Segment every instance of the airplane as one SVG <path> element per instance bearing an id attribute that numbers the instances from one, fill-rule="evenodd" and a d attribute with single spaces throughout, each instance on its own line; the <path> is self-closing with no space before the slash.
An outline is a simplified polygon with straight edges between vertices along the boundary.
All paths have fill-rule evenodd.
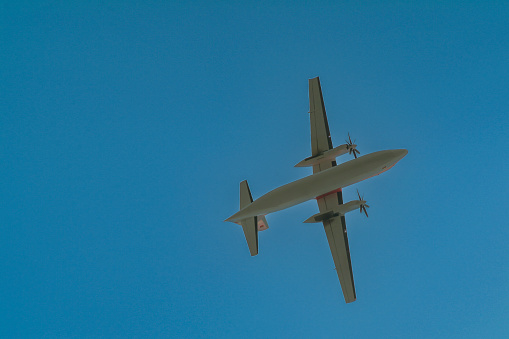
<path id="1" fill-rule="evenodd" d="M 247 180 L 240 182 L 240 210 L 225 220 L 241 225 L 252 257 L 258 254 L 258 231 L 266 230 L 268 225 L 265 215 L 285 209 L 312 199 L 316 199 L 320 212 L 303 221 L 307 223 L 322 222 L 346 303 L 355 302 L 356 296 L 346 227 L 345 214 L 357 209 L 368 216 L 366 208 L 370 208 L 357 191 L 359 200 L 354 200 L 344 204 L 341 189 L 380 174 L 390 169 L 409 152 L 405 149 L 400 149 L 380 151 L 357 157 L 358 151 L 349 134 L 347 143 L 334 148 L 331 139 L 319 78 L 309 79 L 310 118 L 311 128 L 311 143 L 312 155 L 298 163 L 295 167 L 313 166 L 313 174 L 279 187 L 254 200 L 253 200 Z M 338 165 L 335 158 L 346 153 L 353 154 L 354 159 Z"/>

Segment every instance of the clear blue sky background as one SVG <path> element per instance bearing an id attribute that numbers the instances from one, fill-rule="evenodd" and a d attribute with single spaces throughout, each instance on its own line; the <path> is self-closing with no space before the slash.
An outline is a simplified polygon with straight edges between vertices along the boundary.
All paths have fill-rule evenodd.
<path id="1" fill-rule="evenodd" d="M 152 1 L 138 2 L 3 2 L 0 8 L 0 155 L 1 159 L 0 252 L 0 337 L 207 337 L 486 338 L 509 337 L 508 164 L 509 82 L 509 5 L 507 1 L 447 2 L 254 1 L 249 3 Z M 307 168 L 292 168 L 295 163 L 310 155 L 307 79 L 320 75 L 334 145 L 340 145 L 350 131 L 362 153 L 405 147 L 410 153 L 390 171 L 344 190 L 345 201 L 355 199 L 357 187 L 371 206 L 368 220 L 355 211 L 346 217 L 358 300 L 345 305 L 322 225 L 301 223 L 318 210 L 314 200 L 267 217 L 270 229 L 260 234 L 260 255 L 251 258 L 240 227 L 222 221 L 238 210 L 238 183 L 247 178 L 255 198 L 278 186 L 310 174 Z"/>

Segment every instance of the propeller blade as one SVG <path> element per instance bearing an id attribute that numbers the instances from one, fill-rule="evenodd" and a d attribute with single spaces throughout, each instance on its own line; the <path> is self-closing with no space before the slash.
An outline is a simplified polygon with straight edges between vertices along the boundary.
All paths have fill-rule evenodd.
<path id="1" fill-rule="evenodd" d="M 357 152 L 359 154 L 362 152 L 358 151 L 355 147 L 354 152 Z"/>
<path id="2" fill-rule="evenodd" d="M 369 205 L 365 204 L 363 205 L 367 208 L 371 207 Z"/>
<path id="3" fill-rule="evenodd" d="M 357 192 L 358 194 L 359 200 L 362 200 L 359 192 L 357 188 Z"/>
<path id="4" fill-rule="evenodd" d="M 354 155 L 355 160 L 357 157 L 356 152 L 355 154 L 355 150 L 353 153 Z"/>
<path id="5" fill-rule="evenodd" d="M 367 211 L 365 207 L 363 205 L 363 209 L 366 215 L 366 217 L 369 217 Z"/>
<path id="6" fill-rule="evenodd" d="M 362 213 L 362 205 L 360 205 L 360 213 Z"/>
<path id="7" fill-rule="evenodd" d="M 351 146 L 352 143 L 351 138 L 348 132 L 349 145 L 350 144 Z"/>

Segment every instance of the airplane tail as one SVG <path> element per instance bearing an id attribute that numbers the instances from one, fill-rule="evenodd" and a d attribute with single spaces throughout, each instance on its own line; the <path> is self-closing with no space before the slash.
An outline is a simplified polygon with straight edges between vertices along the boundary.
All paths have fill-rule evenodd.
<path id="1" fill-rule="evenodd" d="M 254 216 L 241 220 L 240 222 L 242 226 L 244 233 L 251 255 L 254 256 L 258 254 L 258 217 Z M 253 202 L 252 196 L 246 179 L 240 183 L 240 208 L 241 210 Z"/>

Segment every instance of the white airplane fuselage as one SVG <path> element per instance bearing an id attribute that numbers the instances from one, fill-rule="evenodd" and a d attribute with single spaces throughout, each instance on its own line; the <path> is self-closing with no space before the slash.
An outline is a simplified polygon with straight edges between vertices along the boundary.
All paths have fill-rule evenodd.
<path id="1" fill-rule="evenodd" d="M 377 175 L 388 170 L 409 152 L 406 149 L 388 150 L 371 153 L 303 178 L 279 187 L 267 193 L 254 201 L 224 221 L 238 222 L 247 218 L 271 213 L 285 209 L 317 197 L 322 196 L 361 181 Z"/>

